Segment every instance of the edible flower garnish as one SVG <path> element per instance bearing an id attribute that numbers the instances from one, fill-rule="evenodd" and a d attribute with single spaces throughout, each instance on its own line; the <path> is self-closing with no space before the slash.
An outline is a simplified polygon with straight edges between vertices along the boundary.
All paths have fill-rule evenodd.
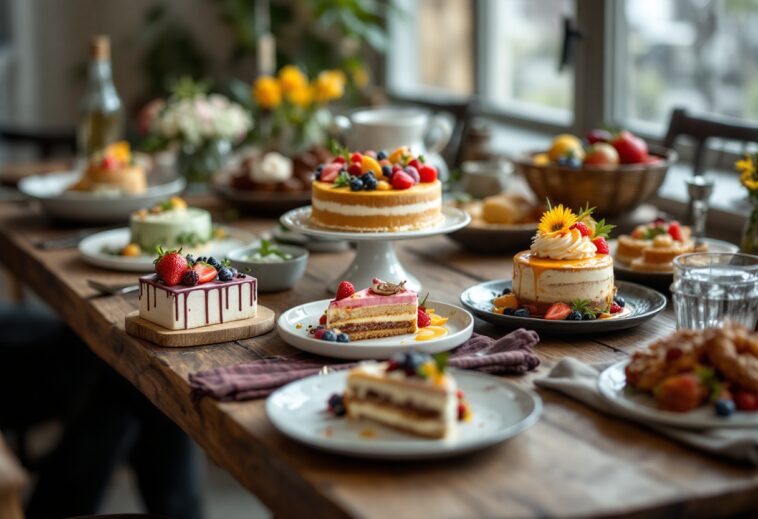
<path id="1" fill-rule="evenodd" d="M 559 233 L 568 232 L 572 226 L 577 222 L 577 217 L 571 209 L 560 204 L 554 208 L 548 205 L 549 209 L 542 216 L 538 228 L 538 233 L 544 235 L 555 233 Z"/>

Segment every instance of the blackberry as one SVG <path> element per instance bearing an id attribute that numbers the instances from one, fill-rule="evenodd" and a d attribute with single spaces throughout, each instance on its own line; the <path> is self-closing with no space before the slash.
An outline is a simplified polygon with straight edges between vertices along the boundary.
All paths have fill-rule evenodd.
<path id="1" fill-rule="evenodd" d="M 183 275 L 181 281 L 182 285 L 189 286 L 194 286 L 198 284 L 199 280 L 199 276 L 197 272 L 193 270 L 187 270 Z"/>

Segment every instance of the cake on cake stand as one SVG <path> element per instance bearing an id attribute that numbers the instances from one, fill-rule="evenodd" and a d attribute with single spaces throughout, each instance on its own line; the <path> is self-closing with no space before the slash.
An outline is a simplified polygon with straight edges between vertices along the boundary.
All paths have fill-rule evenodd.
<path id="1" fill-rule="evenodd" d="M 348 269 L 326 287 L 331 292 L 335 292 L 340 281 L 348 280 L 357 287 L 371 286 L 374 277 L 385 280 L 394 281 L 406 280 L 406 287 L 417 292 L 422 288 L 420 282 L 403 267 L 396 254 L 394 245 L 395 241 L 434 236 L 453 232 L 464 227 L 470 223 L 470 216 L 463 211 L 449 206 L 442 206 L 442 221 L 435 226 L 416 230 L 395 232 L 348 232 L 324 229 L 313 225 L 310 220 L 311 206 L 305 206 L 285 213 L 279 220 L 285 227 L 309 236 L 355 241 L 357 245 L 355 257 Z"/>

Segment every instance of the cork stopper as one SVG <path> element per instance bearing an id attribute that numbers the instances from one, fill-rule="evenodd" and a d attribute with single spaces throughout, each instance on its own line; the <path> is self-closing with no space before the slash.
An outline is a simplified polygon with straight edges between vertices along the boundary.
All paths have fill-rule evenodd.
<path id="1" fill-rule="evenodd" d="M 93 59 L 105 61 L 110 59 L 110 40 L 109 36 L 105 35 L 98 35 L 93 38 L 91 44 L 91 54 Z"/>

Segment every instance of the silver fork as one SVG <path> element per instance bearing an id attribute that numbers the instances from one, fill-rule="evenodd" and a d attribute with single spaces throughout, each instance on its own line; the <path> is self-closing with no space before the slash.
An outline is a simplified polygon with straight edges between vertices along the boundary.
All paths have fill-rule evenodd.
<path id="1" fill-rule="evenodd" d="M 131 283 L 127 284 L 115 284 L 111 285 L 102 283 L 91 279 L 87 280 L 87 282 L 89 287 L 95 289 L 99 294 L 106 295 L 121 295 L 133 292 L 139 289 L 139 285 Z"/>

